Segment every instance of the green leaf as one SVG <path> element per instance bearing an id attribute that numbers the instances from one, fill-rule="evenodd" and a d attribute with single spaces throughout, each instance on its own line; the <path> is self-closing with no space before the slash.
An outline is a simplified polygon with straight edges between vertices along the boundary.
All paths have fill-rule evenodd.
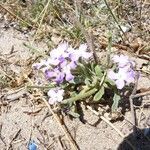
<path id="1" fill-rule="evenodd" d="M 85 84 L 88 86 L 90 86 L 91 83 L 89 78 L 86 78 L 85 80 Z"/>
<path id="2" fill-rule="evenodd" d="M 92 62 L 90 63 L 91 67 L 91 71 L 93 71 L 94 73 L 95 69 L 95 64 Z"/>
<path id="3" fill-rule="evenodd" d="M 83 94 L 89 90 L 90 90 L 89 86 L 86 85 L 81 87 L 84 89 L 81 90 L 79 94 Z"/>
<path id="4" fill-rule="evenodd" d="M 117 111 L 119 103 L 119 102 L 121 99 L 120 95 L 119 95 L 115 93 L 113 99 L 113 104 L 111 108 L 113 113 L 114 112 Z"/>
<path id="5" fill-rule="evenodd" d="M 106 88 L 110 87 L 105 83 L 102 85 Z"/>
<path id="6" fill-rule="evenodd" d="M 80 73 L 85 77 L 89 77 L 89 71 L 86 66 L 80 63 L 78 63 L 78 64 L 80 68 Z"/>
<path id="7" fill-rule="evenodd" d="M 99 101 L 102 97 L 104 94 L 104 89 L 105 91 L 104 86 L 102 86 L 98 92 L 94 95 L 94 99 L 92 100 L 97 101 Z"/>
<path id="8" fill-rule="evenodd" d="M 71 111 L 69 111 L 68 114 L 75 118 L 79 118 L 81 116 L 79 114 Z"/>
<path id="9" fill-rule="evenodd" d="M 77 118 L 81 116 L 80 115 L 77 111 L 76 105 L 72 105 L 72 106 L 69 112 L 66 112 L 73 117 Z"/>
<path id="10" fill-rule="evenodd" d="M 96 65 L 95 70 L 96 75 L 100 77 L 104 76 L 103 75 L 101 68 L 99 65 Z"/>
<path id="11" fill-rule="evenodd" d="M 114 86 L 115 86 L 115 82 L 112 80 L 107 78 L 105 81 L 106 83 L 111 85 Z"/>
<path id="12" fill-rule="evenodd" d="M 76 101 L 79 101 L 80 99 L 80 101 L 84 99 L 89 97 L 97 92 L 97 90 L 98 89 L 95 88 L 91 89 L 83 94 L 84 93 L 79 93 L 77 96 L 66 99 L 61 102 L 61 104 L 65 104 L 72 103 Z"/>
<path id="13" fill-rule="evenodd" d="M 81 76 L 75 76 L 74 80 L 74 84 L 79 84 L 83 82 L 83 80 Z"/>
<path id="14" fill-rule="evenodd" d="M 95 76 L 93 76 L 92 79 L 91 83 L 92 82 L 90 85 L 91 87 L 95 87 L 96 86 L 98 82 L 98 78 Z"/>

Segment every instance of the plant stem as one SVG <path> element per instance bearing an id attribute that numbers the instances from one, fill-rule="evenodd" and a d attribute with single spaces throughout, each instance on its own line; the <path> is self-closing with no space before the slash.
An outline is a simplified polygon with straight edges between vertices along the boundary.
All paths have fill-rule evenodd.
<path id="1" fill-rule="evenodd" d="M 99 60 L 94 47 L 94 39 L 93 41 L 94 38 L 91 30 L 90 32 L 86 31 L 86 30 L 84 26 L 80 21 L 80 19 L 79 15 L 81 15 L 81 10 L 82 12 L 81 7 L 79 9 L 80 3 L 79 5 L 79 0 L 74 0 L 74 2 L 76 9 L 75 7 L 76 11 L 75 9 L 76 19 L 75 17 L 76 21 L 77 28 L 78 26 L 79 28 L 83 34 L 87 42 L 87 44 L 91 52 L 93 52 L 93 55 L 95 63 L 98 64 L 99 62 Z M 82 15 L 84 16 L 83 13 Z"/>
<path id="2" fill-rule="evenodd" d="M 27 86 L 28 89 L 34 88 L 45 89 L 53 88 L 56 87 L 52 85 L 48 86 L 38 86 L 34 85 L 36 86 Z"/>
<path id="3" fill-rule="evenodd" d="M 123 34 L 127 41 L 129 42 L 129 41 L 121 27 L 116 17 L 113 13 L 109 5 L 108 4 L 107 0 L 104 0 L 105 4 L 107 7 L 110 13 L 117 24 L 120 30 Z M 123 41 L 123 37 L 121 35 L 121 37 Z"/>
<path id="4" fill-rule="evenodd" d="M 43 14 L 41 17 L 41 19 L 38 27 L 32 40 L 31 43 L 33 43 L 41 27 L 45 16 L 48 9 L 49 3 L 50 5 L 51 0 L 48 0 L 48 1 L 44 8 L 42 12 Z"/>
<path id="5" fill-rule="evenodd" d="M 107 56 L 107 70 L 109 67 L 110 61 L 110 57 L 112 44 L 112 34 L 110 33 L 109 32 L 108 43 Z"/>
<path id="6" fill-rule="evenodd" d="M 64 100 L 60 103 L 65 104 L 72 102 L 76 102 L 75 101 L 81 100 L 90 96 L 96 92 L 97 90 L 98 89 L 94 88 L 85 93 L 78 94 L 77 96 Z"/>

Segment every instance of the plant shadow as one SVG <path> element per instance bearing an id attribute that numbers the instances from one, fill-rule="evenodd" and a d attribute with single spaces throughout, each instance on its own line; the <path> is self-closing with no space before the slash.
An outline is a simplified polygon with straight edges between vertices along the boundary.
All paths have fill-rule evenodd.
<path id="1" fill-rule="evenodd" d="M 127 111 L 128 110 L 130 110 L 130 103 L 129 98 L 132 92 L 133 91 L 128 90 L 124 90 L 122 96 L 122 100 L 121 100 L 119 105 L 122 109 L 122 111 L 121 111 L 124 116 L 125 114 Z M 140 106 L 141 106 L 143 99 L 144 98 L 140 97 L 138 98 L 134 98 L 133 101 L 133 105 L 137 107 Z M 136 92 L 137 94 L 141 92 L 139 91 Z"/>
<path id="2" fill-rule="evenodd" d="M 132 149 L 139 150 L 150 150 L 150 128 L 145 128 L 143 129 L 137 129 L 136 135 L 135 135 L 132 133 L 128 135 L 128 136 L 123 139 L 122 144 L 121 142 L 117 149 L 118 150 L 134 150 Z"/>

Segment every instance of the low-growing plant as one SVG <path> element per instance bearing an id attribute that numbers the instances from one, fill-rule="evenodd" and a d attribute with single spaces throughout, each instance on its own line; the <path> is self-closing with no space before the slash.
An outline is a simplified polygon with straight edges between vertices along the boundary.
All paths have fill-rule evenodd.
<path id="1" fill-rule="evenodd" d="M 120 99 L 121 101 L 122 90 L 125 86 L 129 86 L 131 82 L 134 83 L 135 73 L 134 69 L 135 63 L 126 56 L 122 55 L 117 55 L 111 56 L 112 65 L 108 69 L 108 63 L 105 67 L 105 65 L 98 64 L 93 60 L 93 56 L 92 52 L 87 52 L 87 44 L 80 44 L 79 48 L 75 49 L 66 42 L 62 42 L 64 43 L 59 44 L 57 48 L 53 49 L 50 53 L 50 56 L 46 59 L 42 60 L 38 63 L 33 64 L 34 69 L 38 70 L 44 74 L 50 88 L 47 92 L 49 99 L 49 104 L 61 109 L 62 111 L 75 117 L 78 117 L 79 115 L 76 111 L 76 101 L 83 101 L 87 103 L 99 103 L 102 101 L 106 101 L 109 96 L 108 93 L 111 93 L 112 105 L 111 107 L 112 111 L 116 111 L 118 107 Z"/>

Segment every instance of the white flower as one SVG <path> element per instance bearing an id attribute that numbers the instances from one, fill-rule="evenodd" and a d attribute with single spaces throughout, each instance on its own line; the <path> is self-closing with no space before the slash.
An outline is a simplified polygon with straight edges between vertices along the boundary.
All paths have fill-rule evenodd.
<path id="1" fill-rule="evenodd" d="M 70 51 L 70 59 L 73 61 L 78 61 L 79 59 L 80 58 L 84 58 L 82 59 L 88 60 L 92 55 L 92 53 L 91 52 L 87 52 L 87 45 L 85 44 L 81 44 L 79 48 L 79 49 L 74 50 Z"/>
<path id="2" fill-rule="evenodd" d="M 78 51 L 78 55 L 79 55 L 83 58 L 87 60 L 88 59 L 92 56 L 92 53 L 91 52 L 87 52 L 87 44 L 81 44 Z"/>
<path id="3" fill-rule="evenodd" d="M 52 50 L 50 53 L 51 60 L 52 59 L 58 59 L 62 57 L 66 58 L 67 56 L 68 58 L 68 52 L 67 51 L 69 47 L 68 43 L 66 42 L 62 42 L 64 43 L 60 43 L 57 48 Z"/>
<path id="4" fill-rule="evenodd" d="M 50 96 L 49 100 L 49 104 L 53 104 L 57 102 L 61 102 L 63 99 L 64 90 L 62 89 L 56 88 L 52 88 L 54 89 L 50 89 L 47 94 L 48 94 L 49 98 Z"/>
<path id="5" fill-rule="evenodd" d="M 115 63 L 117 63 L 119 67 L 123 67 L 127 66 L 130 67 L 134 67 L 135 65 L 135 63 L 133 61 L 129 60 L 128 56 L 125 56 L 121 54 L 120 56 L 118 55 L 114 55 L 112 59 Z"/>
<path id="6" fill-rule="evenodd" d="M 119 68 L 118 72 L 117 73 L 112 70 L 109 70 L 108 73 L 108 77 L 113 80 L 114 80 L 116 85 L 118 89 L 122 89 L 126 84 L 129 84 L 134 82 L 135 74 L 134 70 L 130 69 L 131 70 L 127 70 L 125 66 L 124 68 Z"/>

